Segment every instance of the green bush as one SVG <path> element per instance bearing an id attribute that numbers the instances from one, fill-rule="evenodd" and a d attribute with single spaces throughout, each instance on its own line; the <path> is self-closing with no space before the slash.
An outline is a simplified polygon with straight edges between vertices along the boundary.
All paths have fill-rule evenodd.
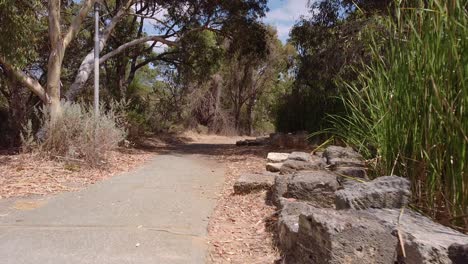
<path id="1" fill-rule="evenodd" d="M 335 133 L 346 139 L 348 143 L 356 146 L 369 157 L 377 157 L 376 170 L 381 175 L 395 174 L 411 178 L 415 205 L 435 218 L 442 219 L 456 225 L 468 227 L 468 199 L 468 110 L 468 48 L 467 44 L 468 28 L 468 15 L 461 1 L 446 1 L 430 0 L 421 2 L 415 7 L 404 7 L 400 5 L 396 8 L 395 17 L 384 20 L 387 33 L 386 45 L 372 45 L 375 60 L 366 70 L 361 72 L 358 83 L 347 84 L 349 92 L 343 99 L 348 114 L 346 118 L 336 116 L 332 118 Z"/>

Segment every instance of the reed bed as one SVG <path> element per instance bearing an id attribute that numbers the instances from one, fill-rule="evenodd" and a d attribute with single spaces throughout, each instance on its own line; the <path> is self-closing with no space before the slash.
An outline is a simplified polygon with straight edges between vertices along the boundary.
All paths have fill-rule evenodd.
<path id="1" fill-rule="evenodd" d="M 428 0 L 430 1 L 397 2 L 394 15 L 384 19 L 385 37 L 382 42 L 382 32 L 375 33 L 372 48 L 374 56 L 373 62 L 362 71 L 356 83 L 345 83 L 348 92 L 342 97 L 348 116 L 331 116 L 334 126 L 332 132 L 340 136 L 370 158 L 375 158 L 375 171 L 380 175 L 396 174 L 411 179 L 414 198 L 413 205 L 442 223 L 468 230 L 468 173 L 467 169 L 468 157 L 468 48 L 467 44 L 468 32 L 468 18 L 466 1 L 456 1 Z"/>

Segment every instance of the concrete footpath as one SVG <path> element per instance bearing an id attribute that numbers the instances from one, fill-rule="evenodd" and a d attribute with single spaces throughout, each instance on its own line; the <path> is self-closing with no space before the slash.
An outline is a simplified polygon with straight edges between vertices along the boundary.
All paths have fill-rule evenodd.
<path id="1" fill-rule="evenodd" d="M 224 169 L 223 165 L 196 155 L 159 155 L 144 166 L 134 171 L 108 179 L 78 192 L 63 193 L 56 196 L 28 200 L 26 207 L 17 206 L 23 199 L 9 199 L 0 201 L 0 264 L 33 264 L 94 263 L 98 264 L 115 263 L 205 263 L 207 226 L 211 212 L 216 203 L 216 194 L 221 190 L 224 178 Z"/>

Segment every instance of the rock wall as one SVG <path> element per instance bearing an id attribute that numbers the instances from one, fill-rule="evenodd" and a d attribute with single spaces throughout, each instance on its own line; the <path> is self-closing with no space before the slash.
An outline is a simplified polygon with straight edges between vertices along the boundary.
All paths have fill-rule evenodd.
<path id="1" fill-rule="evenodd" d="M 361 156 L 350 148 L 331 146 L 322 153 L 314 155 L 298 152 L 290 153 L 269 153 L 266 168 L 269 172 L 262 173 L 262 176 L 242 176 L 236 185 L 243 186 L 241 193 L 251 190 L 266 189 L 271 192 L 271 200 L 278 208 L 278 244 L 283 256 L 282 263 L 350 263 L 365 264 L 369 263 L 408 264 L 437 263 L 443 264 L 456 263 L 468 264 L 468 236 L 449 228 L 436 223 L 427 218 L 405 207 L 410 199 L 410 183 L 406 179 L 395 176 L 384 176 L 369 182 L 367 176 L 365 162 Z M 246 184 L 253 187 L 245 187 Z"/>

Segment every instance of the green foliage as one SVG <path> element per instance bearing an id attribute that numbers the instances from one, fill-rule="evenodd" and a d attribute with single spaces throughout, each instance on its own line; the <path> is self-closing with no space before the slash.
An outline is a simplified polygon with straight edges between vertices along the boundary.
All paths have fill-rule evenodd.
<path id="1" fill-rule="evenodd" d="M 464 6 L 459 1 L 446 1 L 432 0 L 417 3 L 415 7 L 398 6 L 395 15 L 395 21 L 388 17 L 385 22 L 387 36 L 386 43 L 383 47 L 376 42 L 372 46 L 376 60 L 360 74 L 358 83 L 346 82 L 350 92 L 343 99 L 348 115 L 347 117 L 334 116 L 333 120 L 335 125 L 334 132 L 346 139 L 348 143 L 356 146 L 369 157 L 377 157 L 376 169 L 380 175 L 397 174 L 411 179 L 415 203 L 434 217 L 452 221 L 451 223 L 468 227 L 467 211 L 468 207 L 468 118 L 468 15 Z"/>
<path id="2" fill-rule="evenodd" d="M 331 1 L 314 1 L 310 7 L 311 17 L 299 20 L 293 28 L 290 34 L 290 43 L 297 49 L 298 55 L 296 59 L 295 80 L 290 93 L 282 98 L 282 103 L 278 109 L 276 122 L 278 131 L 291 132 L 302 130 L 313 132 L 320 131 L 331 126 L 325 118 L 330 114 L 340 115 L 344 113 L 342 102 L 336 98 L 340 93 L 340 80 L 354 81 L 357 77 L 354 68 L 360 66 L 362 62 L 369 63 L 370 59 L 370 53 L 368 46 L 370 41 L 366 32 L 375 30 L 375 20 L 388 1 L 379 1 L 378 5 L 371 4 L 378 1 L 354 1 L 335 0 Z"/>
<path id="3" fill-rule="evenodd" d="M 225 51 L 219 43 L 219 40 L 214 32 L 210 31 L 202 31 L 200 32 L 193 32 L 184 36 L 181 41 L 181 45 L 178 49 L 180 53 L 180 59 L 182 60 L 183 64 L 179 66 L 179 70 L 186 80 L 190 82 L 205 81 L 220 68 L 222 56 L 223 56 Z"/>
<path id="4" fill-rule="evenodd" d="M 40 0 L 0 0 L 0 56 L 5 56 L 7 60 L 21 68 L 30 62 L 37 58 L 43 35 L 39 34 L 44 32 L 47 28 L 47 21 L 46 17 L 41 18 L 40 13 L 45 10 Z"/>

